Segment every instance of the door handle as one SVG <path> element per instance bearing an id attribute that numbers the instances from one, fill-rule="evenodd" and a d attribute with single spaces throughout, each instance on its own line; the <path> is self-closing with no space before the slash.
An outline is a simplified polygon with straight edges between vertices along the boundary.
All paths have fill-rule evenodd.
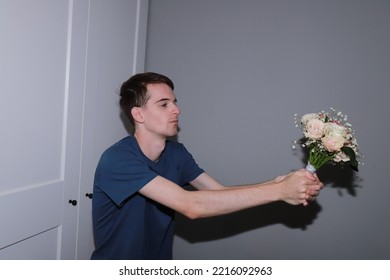
<path id="1" fill-rule="evenodd" d="M 73 204 L 71 205 L 75 206 L 77 205 L 77 200 L 69 200 L 69 204 Z"/>

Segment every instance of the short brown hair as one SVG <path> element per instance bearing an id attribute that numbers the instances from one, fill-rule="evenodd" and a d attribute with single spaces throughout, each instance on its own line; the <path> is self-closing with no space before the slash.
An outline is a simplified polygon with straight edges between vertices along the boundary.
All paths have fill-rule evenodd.
<path id="1" fill-rule="evenodd" d="M 147 92 L 147 84 L 165 84 L 169 86 L 174 91 L 174 84 L 170 78 L 161 74 L 151 72 L 147 72 L 143 73 L 136 74 L 123 83 L 120 90 L 120 105 L 124 113 L 129 119 L 131 124 L 134 125 L 134 120 L 131 113 L 131 109 L 134 107 L 143 107 L 146 103 L 148 99 Z"/>

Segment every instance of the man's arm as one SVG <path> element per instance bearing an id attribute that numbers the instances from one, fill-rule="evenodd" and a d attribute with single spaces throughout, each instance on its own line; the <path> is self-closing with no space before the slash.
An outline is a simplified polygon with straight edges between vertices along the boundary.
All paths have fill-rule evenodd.
<path id="1" fill-rule="evenodd" d="M 203 173 L 190 183 L 192 186 L 199 190 L 221 190 L 227 187 L 223 185 L 208 174 L 207 173 Z M 324 186 L 322 182 L 320 182 L 316 174 L 312 175 L 312 174 L 306 172 L 305 176 L 312 180 L 313 178 L 317 181 L 307 189 L 306 193 L 308 196 L 308 201 L 313 201 L 319 194 L 320 189 Z M 278 176 L 271 180 L 260 183 L 249 185 L 244 185 L 230 186 L 227 188 L 232 189 L 239 188 L 253 187 L 272 183 L 276 183 L 281 181 L 287 176 L 283 175 L 284 176 Z M 305 207 L 308 203 L 304 203 Z M 317 185 L 319 185 L 319 189 Z"/>
<path id="2" fill-rule="evenodd" d="M 227 187 L 223 185 L 214 178 L 208 174 L 206 173 L 202 173 L 202 174 L 198 176 L 195 180 L 193 180 L 190 184 L 198 190 L 221 190 L 226 188 Z M 280 181 L 285 176 L 280 176 L 272 180 L 261 183 L 259 183 L 248 185 L 244 185 L 230 186 L 228 187 L 229 189 L 238 188 L 253 187 L 274 182 Z"/>
<path id="3" fill-rule="evenodd" d="M 316 179 L 309 177 L 306 170 L 300 170 L 285 176 L 280 180 L 270 181 L 266 183 L 225 188 L 209 175 L 201 175 L 190 183 L 201 190 L 197 191 L 188 191 L 159 175 L 142 188 L 139 192 L 143 195 L 164 205 L 177 211 L 191 219 L 221 215 L 277 201 L 284 201 L 293 205 L 306 204 L 310 196 L 306 191 L 314 186 L 319 190 L 321 186 Z"/>

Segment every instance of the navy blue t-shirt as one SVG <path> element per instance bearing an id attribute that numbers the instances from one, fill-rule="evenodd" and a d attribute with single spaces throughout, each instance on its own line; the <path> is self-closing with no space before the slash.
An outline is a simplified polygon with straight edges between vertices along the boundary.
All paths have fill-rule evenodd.
<path id="1" fill-rule="evenodd" d="M 173 227 L 174 211 L 139 194 L 139 190 L 158 175 L 170 180 L 179 185 L 184 186 L 204 172 L 197 164 L 191 155 L 182 144 L 167 140 L 165 149 L 157 162 L 152 161 L 143 154 L 134 136 L 129 136 L 119 141 L 104 152 L 97 166 L 95 174 L 92 206 L 94 235 L 96 248 L 90 259 L 172 259 Z"/>

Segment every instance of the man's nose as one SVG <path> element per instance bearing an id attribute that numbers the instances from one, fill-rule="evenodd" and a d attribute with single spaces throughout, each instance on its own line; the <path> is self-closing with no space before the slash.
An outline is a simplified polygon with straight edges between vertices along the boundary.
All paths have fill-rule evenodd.
<path id="1" fill-rule="evenodd" d="M 174 104 L 173 111 L 173 113 L 178 115 L 182 112 L 181 111 L 178 105 L 176 104 Z"/>

